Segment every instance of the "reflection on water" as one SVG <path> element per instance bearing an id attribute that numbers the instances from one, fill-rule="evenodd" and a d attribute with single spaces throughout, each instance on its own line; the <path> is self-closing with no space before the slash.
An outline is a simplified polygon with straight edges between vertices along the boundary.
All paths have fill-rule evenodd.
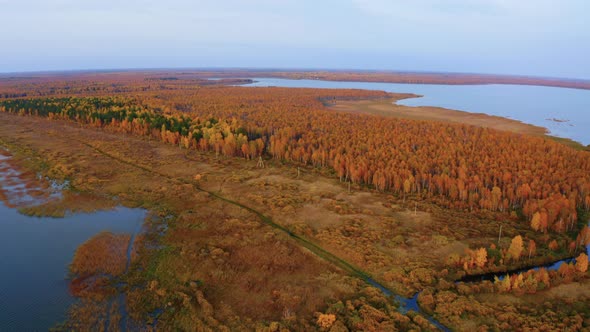
<path id="1" fill-rule="evenodd" d="M 72 260 L 76 248 L 94 235 L 102 231 L 109 231 L 115 233 L 134 233 L 142 223 L 146 214 L 145 210 L 124 208 L 120 207 L 110 211 L 73 215 L 62 218 L 29 217 L 18 213 L 15 207 L 8 207 L 4 199 L 0 203 L 0 265 L 2 269 L 0 276 L 0 331 L 44 331 L 65 319 L 67 309 L 75 300 L 68 292 L 68 266 Z M 28 191 L 35 187 L 16 181 L 20 172 L 9 167 L 0 167 L 0 183 L 7 197 L 19 198 L 19 205 L 33 203 L 29 198 Z M 0 155 L 0 164 L 8 158 L 6 153 Z M 24 194 L 15 195 L 13 190 Z"/>
<path id="2" fill-rule="evenodd" d="M 505 272 L 495 273 L 490 273 L 479 275 L 469 275 L 457 281 L 460 282 L 478 282 L 487 280 L 488 281 L 493 281 L 497 278 L 502 280 L 508 275 L 512 276 L 513 275 L 521 273 L 525 273 L 531 270 L 537 271 L 542 268 L 544 268 L 548 271 L 558 271 L 562 264 L 567 264 L 574 263 L 575 265 L 576 259 L 574 258 L 567 258 L 552 263 L 536 266 L 523 268 Z M 586 246 L 586 253 L 589 254 L 590 252 L 590 244 Z M 588 257 L 590 263 L 590 254 Z"/>
<path id="3" fill-rule="evenodd" d="M 13 160 L 7 151 L 0 149 L 0 200 L 4 202 L 7 207 L 16 207 L 31 206 L 58 199 L 61 197 L 60 193 L 63 185 L 58 185 L 57 183 L 44 180 L 34 173 L 29 172 L 23 173 L 14 168 L 12 164 Z"/>

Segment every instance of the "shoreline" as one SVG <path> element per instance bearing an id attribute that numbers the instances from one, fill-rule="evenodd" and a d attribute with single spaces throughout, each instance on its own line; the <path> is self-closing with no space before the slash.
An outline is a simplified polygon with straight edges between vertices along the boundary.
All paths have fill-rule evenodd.
<path id="1" fill-rule="evenodd" d="M 427 121 L 434 121 L 465 124 L 528 135 L 538 136 L 553 140 L 579 150 L 588 150 L 588 148 L 581 143 L 571 139 L 551 135 L 548 128 L 527 123 L 519 120 L 483 113 L 477 113 L 451 109 L 434 106 L 409 106 L 398 104 L 400 100 L 423 97 L 421 95 L 392 93 L 392 98 L 376 99 L 369 99 L 350 101 L 338 101 L 334 104 L 327 105 L 328 108 L 338 111 L 367 114 L 390 117 Z"/>
<path id="2" fill-rule="evenodd" d="M 53 77 L 67 77 L 90 78 L 107 73 L 116 73 L 141 74 L 152 73 L 156 75 L 173 73 L 177 79 L 196 78 L 203 79 L 216 78 L 223 79 L 240 77 L 245 79 L 260 78 L 277 78 L 297 80 L 321 80 L 339 82 L 360 82 L 383 83 L 436 85 L 490 85 L 494 84 L 509 85 L 541 86 L 573 89 L 590 90 L 590 79 L 534 76 L 501 74 L 429 72 L 380 70 L 326 69 L 231 68 L 162 68 L 156 69 L 145 68 L 141 69 L 82 70 L 58 71 L 40 71 L 0 73 L 0 82 L 28 81 L 38 79 L 49 79 Z"/>
<path id="3" fill-rule="evenodd" d="M 406 302 L 414 300 L 413 298 L 406 298 L 403 293 L 386 284 L 381 281 L 377 282 L 378 275 L 373 279 L 374 271 L 368 271 L 361 268 L 315 243 L 315 241 L 295 232 L 286 225 L 276 222 L 273 215 L 267 211 L 255 209 L 239 201 L 230 194 L 223 194 L 215 191 L 216 185 L 212 187 L 205 181 L 201 183 L 190 178 L 186 178 L 182 175 L 170 175 L 155 168 L 131 161 L 109 152 L 102 144 L 98 147 L 83 140 L 74 139 L 78 144 L 78 148 L 99 158 L 104 158 L 129 168 L 138 173 L 143 173 L 158 179 L 175 183 L 183 188 L 182 190 L 196 191 L 202 193 L 211 200 L 230 205 L 252 214 L 263 227 L 268 227 L 282 235 L 282 239 L 286 239 L 297 243 L 297 247 L 310 252 L 317 259 L 344 272 L 344 275 L 349 276 L 365 283 L 367 287 L 372 287 L 380 290 L 384 299 L 393 296 L 397 299 Z M 99 138 L 110 137 L 118 141 L 127 139 L 129 137 L 110 133 L 95 129 L 76 127 L 65 121 L 51 121 L 51 125 L 66 128 L 81 135 L 95 135 Z M 408 309 L 401 304 L 396 310 L 403 316 L 412 309 L 419 316 L 434 326 L 444 331 L 449 331 L 436 318 L 419 307 Z M 33 127 L 49 120 L 32 117 L 20 117 L 16 115 L 0 113 L 0 117 L 14 117 Z M 30 139 L 30 132 L 18 134 L 18 144 L 23 144 L 23 140 Z M 0 135 L 3 129 L 9 128 L 13 125 L 8 123 L 0 125 Z M 152 144 L 151 140 L 136 138 L 146 144 Z M 176 151 L 177 147 L 164 146 L 163 149 Z M 43 142 L 35 147 L 42 146 L 48 142 Z M 126 251 L 128 259 L 130 246 Z M 6 130 L 7 135 L 10 135 L 11 130 Z M 149 205 L 141 205 L 149 210 Z M 203 164 L 203 160 L 198 160 L 199 164 Z M 108 303 L 117 303 L 117 297 L 114 301 Z M 135 199 L 130 197 L 128 199 L 132 201 Z M 156 141 L 155 145 L 162 144 Z M 83 134 L 84 130 L 89 132 Z M 55 139 L 56 135 L 50 138 Z M 109 317 L 106 322 L 110 322 Z M 206 162 L 210 162 L 209 158 Z"/>
<path id="4" fill-rule="evenodd" d="M 528 76 L 467 73 L 439 73 L 380 71 L 334 70 L 272 70 L 250 69 L 231 69 L 227 70 L 219 69 L 196 69 L 181 73 L 187 75 L 192 74 L 207 77 L 229 78 L 233 77 L 254 78 L 276 78 L 298 80 L 319 80 L 339 82 L 395 83 L 402 84 L 462 85 L 490 85 L 494 84 L 507 85 L 521 85 L 590 90 L 590 80 L 561 78 L 534 77 Z"/>
<path id="5" fill-rule="evenodd" d="M 377 99 L 355 100 L 340 100 L 333 103 L 324 103 L 325 106 L 332 109 L 354 113 L 365 113 L 391 117 L 430 121 L 438 121 L 456 123 L 460 123 L 499 130 L 542 137 L 564 144 L 578 150 L 590 151 L 590 146 L 571 138 L 552 135 L 549 128 L 520 120 L 493 114 L 472 112 L 436 106 L 413 106 L 398 104 L 401 100 L 424 97 L 424 95 L 413 93 L 388 92 L 392 98 L 393 109 L 385 110 L 389 104 Z M 475 83 L 471 84 L 459 83 L 389 82 L 385 82 L 354 80 L 336 80 L 328 78 L 290 77 L 279 77 L 272 73 L 256 77 L 252 77 L 253 83 L 258 83 L 257 79 L 266 79 L 308 80 L 314 80 L 332 82 L 383 83 L 407 84 L 457 85 L 511 85 L 509 84 L 553 87 L 544 85 L 505 83 Z M 548 119 L 557 122 L 570 122 L 570 120 L 553 119 Z M 241 84 L 242 87 L 253 87 L 248 84 Z M 284 86 L 290 88 L 303 88 L 297 86 L 293 87 Z M 327 89 L 337 89 L 328 86 Z M 363 90 L 368 88 L 359 88 Z M 325 89 L 321 87 L 317 89 Z"/>
<path id="6" fill-rule="evenodd" d="M 166 144 L 141 137 L 111 133 L 97 129 L 87 129 L 62 121 L 0 114 L 16 121 L 3 121 L 0 129 L 13 139 L 41 150 L 56 151 L 47 155 L 50 160 L 61 161 L 64 156 L 73 155 L 77 158 L 63 159 L 69 169 L 78 169 L 72 183 L 88 183 L 102 193 L 117 193 L 123 199 L 140 201 L 142 206 L 155 200 L 172 211 L 184 211 L 172 224 L 172 232 L 165 242 L 183 249 L 176 253 L 159 256 L 156 266 L 184 268 L 193 259 L 191 266 L 198 266 L 198 262 L 216 263 L 218 255 L 200 255 L 200 248 L 220 248 L 229 255 L 233 252 L 244 252 L 245 247 L 234 247 L 210 236 L 218 233 L 221 241 L 229 238 L 265 253 L 273 249 L 279 256 L 283 251 L 289 263 L 298 258 L 297 250 L 275 250 L 277 241 L 286 239 L 287 246 L 291 241 L 291 233 L 309 235 L 310 241 L 325 245 L 338 257 L 356 264 L 385 284 L 390 289 L 425 289 L 417 274 L 443 270 L 448 254 L 464 249 L 476 247 L 496 236 L 496 227 L 492 218 L 483 221 L 465 214 L 448 213 L 435 206 L 420 206 L 419 214 L 399 205 L 399 197 L 395 199 L 384 193 L 367 193 L 359 189 L 352 193 L 334 177 L 324 179 L 320 173 L 310 172 L 296 178 L 294 167 L 277 162 L 264 169 L 253 166 L 254 161 L 219 159 L 211 154 L 181 150 L 174 144 Z M 220 181 L 223 185 L 223 196 L 238 203 L 246 200 L 260 206 L 260 211 L 289 232 L 276 236 L 268 236 L 267 225 L 259 225 L 253 218 L 230 220 L 243 214 L 209 214 L 208 209 L 231 211 L 226 205 L 210 195 L 194 195 L 194 186 L 170 183 L 170 179 L 182 179 L 214 193 L 221 192 Z M 177 291 L 190 295 L 188 287 L 197 289 L 202 277 L 206 285 L 221 285 L 215 289 L 222 293 L 223 284 L 204 274 L 178 283 L 166 274 L 156 274 L 162 281 L 171 282 L 169 292 Z M 322 265 L 314 265 L 304 270 L 276 269 L 269 275 L 306 276 L 300 282 L 313 281 L 312 288 L 320 279 L 315 277 L 314 271 L 325 271 Z M 435 318 L 449 327 L 460 329 L 478 318 L 467 317 L 463 322 L 451 316 L 436 314 Z M 274 207 L 267 202 L 302 197 L 302 203 L 288 201 L 291 213 L 281 206 Z M 258 235 L 263 243 L 247 242 L 228 231 L 239 226 L 241 234 L 248 234 L 248 241 L 256 241 Z M 292 266 L 302 269 L 313 262 L 309 256 L 301 256 L 301 260 L 294 261 Z M 225 299 L 222 295 L 205 295 L 198 293 L 201 299 L 208 299 L 213 306 Z M 391 276 L 398 270 L 381 268 L 387 266 L 413 266 L 407 273 Z M 111 173 L 113 160 L 121 160 L 120 175 Z M 450 218 L 464 222 L 456 222 L 453 232 L 444 230 Z M 519 230 L 518 225 L 509 226 L 514 222 L 505 223 L 507 234 Z M 344 285 L 337 278 L 320 289 Z M 263 280 L 270 286 L 262 288 L 266 295 L 274 286 L 271 278 Z M 232 286 L 231 293 L 245 294 L 252 291 Z M 195 174 L 206 174 L 206 178 L 197 184 L 192 179 Z M 162 322 L 176 317 L 168 310 L 163 313 Z M 103 183 L 85 181 L 93 177 L 109 180 Z M 367 298 L 383 295 L 370 288 Z M 247 265 L 237 265 L 236 271 L 250 271 Z M 192 219 L 197 206 L 203 219 Z M 402 242 L 380 241 L 382 235 L 384 239 L 403 238 Z M 469 233 L 474 223 L 481 224 L 476 233 Z M 367 216 L 359 222 L 350 214 Z M 451 245 L 444 251 L 434 249 L 447 244 Z M 137 284 L 129 283 L 130 290 L 145 280 L 139 279 Z M 435 296 L 435 306 L 445 300 Z M 189 269 L 177 272 L 193 276 Z M 147 295 L 155 293 L 153 289 L 144 288 Z M 391 98 L 383 97 L 381 103 L 390 102 Z M 414 257 L 416 252 L 426 253 L 421 257 Z M 249 196 L 253 192 L 263 192 L 258 196 Z M 220 224 L 207 224 L 215 220 L 221 220 Z M 355 244 L 354 248 L 349 248 L 350 239 Z M 338 296 L 343 304 L 348 298 Z M 322 230 L 317 237 L 313 229 Z M 190 231 L 190 242 L 184 235 Z M 328 217 L 331 224 L 322 224 Z M 232 174 L 244 174 L 234 179 Z M 121 183 L 126 184 L 127 189 L 121 189 Z M 251 223 L 263 228 L 251 228 Z M 226 223 L 227 229 L 217 228 Z M 37 136 L 48 137 L 38 141 Z M 322 201 L 313 200 L 321 195 Z M 195 242 L 205 238 L 208 242 Z M 444 275 L 431 274 L 444 279 Z M 200 313 L 187 311 L 187 315 Z M 329 274 L 332 281 L 336 274 Z M 240 259 L 239 264 L 245 261 L 255 261 Z M 359 251 L 363 257 L 356 258 Z M 348 231 L 344 235 L 339 229 Z M 302 311 L 301 318 L 308 311 Z M 178 305 L 171 309 L 182 308 Z"/>

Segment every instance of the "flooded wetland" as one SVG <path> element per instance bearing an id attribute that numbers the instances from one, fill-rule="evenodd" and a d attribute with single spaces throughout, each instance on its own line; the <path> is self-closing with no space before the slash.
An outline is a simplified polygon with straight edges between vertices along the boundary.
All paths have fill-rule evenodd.
<path id="1" fill-rule="evenodd" d="M 585 323 L 588 307 L 563 303 L 583 303 L 588 297 L 586 246 L 590 239 L 586 210 L 590 200 L 586 168 L 590 163 L 580 144 L 545 137 L 545 129 L 512 120 L 433 107 L 410 107 L 399 104 L 414 95 L 354 89 L 236 87 L 223 84 L 248 82 L 164 77 L 165 85 L 143 85 L 164 74 L 127 73 L 126 88 L 145 92 L 145 97 L 117 96 L 35 97 L 0 101 L 0 142 L 6 147 L 0 159 L 3 265 L 10 268 L 2 285 L 4 327 L 11 329 L 135 330 L 253 329 L 325 330 L 329 328 L 355 330 L 465 330 L 474 325 L 502 330 L 514 325 L 531 328 Z M 106 84 L 113 94 L 120 93 L 121 85 Z M 560 321 L 544 314 L 559 311 Z M 31 310 L 38 319 L 26 320 Z"/>
<path id="2" fill-rule="evenodd" d="M 71 293 L 69 285 L 71 279 L 69 268 L 77 248 L 92 237 L 102 232 L 110 232 L 118 234 L 134 234 L 139 231 L 146 215 L 146 210 L 120 207 L 111 210 L 88 213 L 69 213 L 62 217 L 28 216 L 18 211 L 59 200 L 63 188 L 33 174 L 25 174 L 12 163 L 10 154 L 5 150 L 0 150 L 0 191 L 3 198 L 0 204 L 0 264 L 2 268 L 0 279 L 0 330 L 11 331 L 45 331 L 66 320 L 68 308 L 77 301 Z M 43 214 L 42 208 L 36 210 L 38 214 Z"/>

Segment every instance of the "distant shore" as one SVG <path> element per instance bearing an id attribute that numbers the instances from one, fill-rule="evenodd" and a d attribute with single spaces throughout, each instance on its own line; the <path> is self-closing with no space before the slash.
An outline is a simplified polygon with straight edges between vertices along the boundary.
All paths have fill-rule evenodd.
<path id="1" fill-rule="evenodd" d="M 146 84 L 136 89 L 144 91 L 158 87 L 168 86 L 172 89 L 177 89 L 174 85 L 180 82 L 194 84 L 201 86 L 247 85 L 253 83 L 256 78 L 274 78 L 300 80 L 318 80 L 352 82 L 370 82 L 420 84 L 467 85 L 505 84 L 546 86 L 590 90 L 590 80 L 478 74 L 401 72 L 383 71 L 310 71 L 300 70 L 222 69 L 179 69 L 90 71 L 49 72 L 0 74 L 0 98 L 27 98 L 34 95 L 21 91 L 20 87 L 28 85 L 32 82 L 48 84 L 60 79 L 79 82 L 105 79 L 110 83 L 88 87 L 97 93 L 102 93 L 111 86 L 112 93 L 121 93 L 116 87 L 117 80 L 109 81 L 108 77 L 116 77 L 120 80 L 135 80 Z M 340 100 L 329 106 L 339 111 L 358 112 L 403 118 L 460 123 L 531 135 L 543 136 L 580 150 L 590 150 L 590 148 L 571 139 L 551 136 L 547 128 L 529 124 L 513 119 L 480 113 L 474 113 L 430 106 L 413 107 L 395 104 L 398 100 L 420 97 L 414 94 L 390 93 L 391 99 L 381 100 L 362 100 L 346 101 Z M 45 95 L 52 92 L 48 91 L 36 92 L 36 95 Z M 567 120 L 551 118 L 552 122 L 563 122 Z"/>
<path id="2" fill-rule="evenodd" d="M 590 90 L 590 80 L 580 79 L 530 76 L 466 73 L 422 72 L 378 70 L 320 70 L 292 69 L 216 68 L 212 69 L 204 68 L 173 68 L 169 69 L 136 69 L 90 70 L 51 72 L 0 73 L 0 81 L 7 81 L 35 79 L 58 76 L 73 76 L 78 77 L 117 73 L 166 73 L 168 79 L 207 78 L 229 79 L 242 78 L 254 78 L 258 77 L 269 78 L 299 79 L 356 82 L 396 83 L 407 84 L 471 85 L 501 84 L 506 85 L 529 85 Z"/>
<path id="3" fill-rule="evenodd" d="M 229 69 L 227 70 L 194 70 L 189 72 L 205 77 L 232 78 L 238 77 L 247 78 L 261 77 L 268 78 L 300 79 L 354 82 L 397 83 L 406 84 L 428 84 L 451 85 L 483 85 L 492 84 L 515 85 L 525 85 L 555 87 L 590 90 L 590 80 L 562 78 L 554 78 L 527 76 L 496 75 L 486 74 L 456 73 L 397 72 L 391 71 L 351 71 L 329 70 L 317 70 L 311 71 L 285 70 Z"/>
<path id="4" fill-rule="evenodd" d="M 551 136 L 547 128 L 526 123 L 513 119 L 481 113 L 473 113 L 449 109 L 440 107 L 424 106 L 408 106 L 396 104 L 398 101 L 409 98 L 420 97 L 418 95 L 410 94 L 397 94 L 393 93 L 392 98 L 364 100 L 354 100 L 338 101 L 335 103 L 327 106 L 333 110 L 355 113 L 362 113 L 390 117 L 418 120 L 458 123 L 483 127 L 529 135 L 540 136 L 546 137 L 577 149 L 585 150 L 587 148 L 580 143 L 566 138 Z"/>

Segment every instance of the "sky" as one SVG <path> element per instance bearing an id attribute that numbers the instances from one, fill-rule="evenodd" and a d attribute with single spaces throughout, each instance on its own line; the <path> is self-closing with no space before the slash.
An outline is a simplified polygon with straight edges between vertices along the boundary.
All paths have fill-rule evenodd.
<path id="1" fill-rule="evenodd" d="M 92 69 L 241 67 L 262 68 L 356 69 L 463 72 L 530 75 L 590 79 L 590 0 L 273 0 L 165 0 L 0 0 L 0 72 Z"/>

